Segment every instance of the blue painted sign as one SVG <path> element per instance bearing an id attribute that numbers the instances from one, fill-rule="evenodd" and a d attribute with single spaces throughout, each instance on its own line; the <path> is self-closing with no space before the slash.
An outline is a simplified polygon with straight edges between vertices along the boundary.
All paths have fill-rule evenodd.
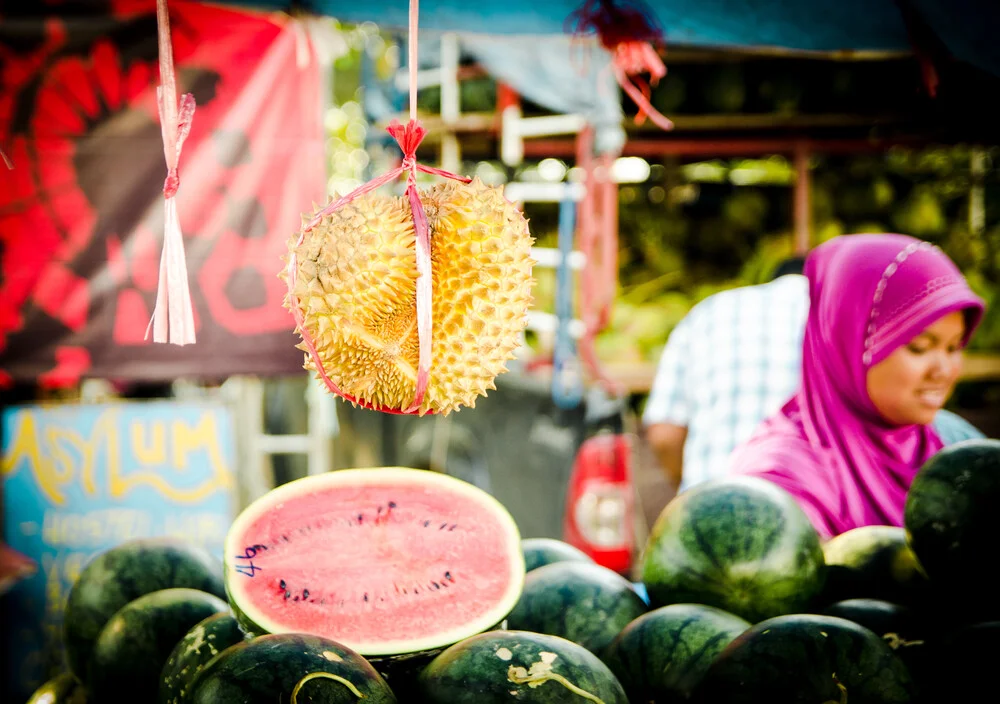
<path id="1" fill-rule="evenodd" d="M 86 563 L 94 556 L 134 537 L 177 536 L 202 546 L 221 559 L 225 535 L 235 513 L 235 446 L 232 416 L 223 404 L 163 401 L 89 405 L 20 406 L 3 409 L 0 473 L 3 483 L 3 532 L 7 544 L 38 562 L 38 574 L 14 587 L 0 602 L 7 652 L 6 701 L 24 701 L 37 685 L 62 669 L 62 615 L 69 589 Z"/>

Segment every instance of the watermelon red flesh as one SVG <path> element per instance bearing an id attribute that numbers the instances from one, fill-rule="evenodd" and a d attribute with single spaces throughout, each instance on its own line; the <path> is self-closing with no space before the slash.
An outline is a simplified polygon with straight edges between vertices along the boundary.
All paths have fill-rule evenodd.
<path id="1" fill-rule="evenodd" d="M 409 653 L 445 646 L 498 624 L 516 603 L 525 577 L 518 530 L 509 514 L 494 498 L 470 484 L 438 473 L 402 468 L 340 470 L 287 483 L 256 501 L 237 518 L 226 540 L 226 585 L 234 612 L 249 633 L 308 633 L 333 639 L 367 656 Z"/>

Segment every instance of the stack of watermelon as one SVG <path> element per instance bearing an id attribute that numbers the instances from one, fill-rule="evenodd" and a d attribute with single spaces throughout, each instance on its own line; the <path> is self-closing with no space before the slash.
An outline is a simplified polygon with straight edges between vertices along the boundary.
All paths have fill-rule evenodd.
<path id="1" fill-rule="evenodd" d="M 238 517 L 227 536 L 224 566 L 177 542 L 141 539 L 118 547 L 91 561 L 70 594 L 64 625 L 70 672 L 48 683 L 32 699 L 38 703 L 135 701 L 174 704 L 338 703 L 491 704 L 496 702 L 629 704 L 769 702 L 868 703 L 975 701 L 998 654 L 999 617 L 986 566 L 1000 535 L 988 512 L 1000 499 L 1000 441 L 970 441 L 945 449 L 920 470 L 907 499 L 905 528 L 868 525 L 823 543 L 791 496 L 763 480 L 738 476 L 697 486 L 671 501 L 653 528 L 642 558 L 641 584 L 631 582 L 559 540 L 522 539 L 508 512 L 487 493 L 444 474 L 399 468 L 343 470 L 286 484 L 255 502 Z"/>

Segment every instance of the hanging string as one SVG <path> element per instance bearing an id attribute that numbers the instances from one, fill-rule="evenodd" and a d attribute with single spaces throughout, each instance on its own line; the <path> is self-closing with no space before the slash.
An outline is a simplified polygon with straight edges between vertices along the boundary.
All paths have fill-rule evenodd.
<path id="1" fill-rule="evenodd" d="M 160 264 L 158 286 L 154 311 L 146 332 L 147 340 L 152 329 L 154 342 L 180 345 L 193 344 L 196 340 L 192 305 L 189 287 L 183 240 L 176 202 L 176 194 L 180 184 L 178 164 L 183 144 L 190 131 L 196 104 L 193 95 L 185 94 L 178 105 L 167 0 L 157 0 L 157 15 L 160 77 L 161 84 L 157 89 L 158 106 L 165 157 L 168 173 L 163 187 L 164 203 L 164 241 Z"/>
<path id="2" fill-rule="evenodd" d="M 470 183 L 471 179 L 440 169 L 416 163 L 416 152 L 427 132 L 417 119 L 418 26 L 419 0 L 410 0 L 408 48 L 409 74 L 409 121 L 405 126 L 393 119 L 386 129 L 403 151 L 403 158 L 399 166 L 364 184 L 348 194 L 330 203 L 315 214 L 300 232 L 295 249 L 300 247 L 308 234 L 327 216 L 359 197 L 375 190 L 399 177 L 405 172 L 407 176 L 406 194 L 412 210 L 416 240 L 415 247 L 418 276 L 416 283 L 416 302 L 418 341 L 418 366 L 414 399 L 405 409 L 394 409 L 370 404 L 343 392 L 327 374 L 314 342 L 307 329 L 295 290 L 297 275 L 297 257 L 294 250 L 289 257 L 285 273 L 288 286 L 290 307 L 298 330 L 320 378 L 331 392 L 351 402 L 370 409 L 393 414 L 416 414 L 423 403 L 429 381 L 429 372 L 432 360 L 432 264 L 429 226 L 416 183 L 417 172 Z"/>

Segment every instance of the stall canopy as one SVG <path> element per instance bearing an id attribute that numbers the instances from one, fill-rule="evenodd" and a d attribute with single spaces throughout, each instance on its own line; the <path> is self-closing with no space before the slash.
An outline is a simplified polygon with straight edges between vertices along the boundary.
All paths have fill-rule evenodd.
<path id="1" fill-rule="evenodd" d="M 644 3 L 663 31 L 667 45 L 732 49 L 770 48 L 812 52 L 884 52 L 911 51 L 913 44 L 914 23 L 927 25 L 954 58 L 1000 76 L 1000 50 L 994 37 L 1000 24 L 1000 4 L 994 0 L 821 0 L 814 2 L 799 0 L 648 0 Z M 567 18 L 583 4 L 583 0 L 504 0 L 500 2 L 470 2 L 466 0 L 426 0 L 420 3 L 420 27 L 425 30 L 493 34 L 555 34 L 567 32 Z M 228 3 L 249 7 L 296 10 L 331 16 L 348 23 L 371 21 L 385 27 L 406 27 L 410 0 L 295 0 L 223 0 Z M 619 4 L 628 5 L 631 0 L 616 0 Z M 918 44 L 927 38 L 917 37 Z"/>

